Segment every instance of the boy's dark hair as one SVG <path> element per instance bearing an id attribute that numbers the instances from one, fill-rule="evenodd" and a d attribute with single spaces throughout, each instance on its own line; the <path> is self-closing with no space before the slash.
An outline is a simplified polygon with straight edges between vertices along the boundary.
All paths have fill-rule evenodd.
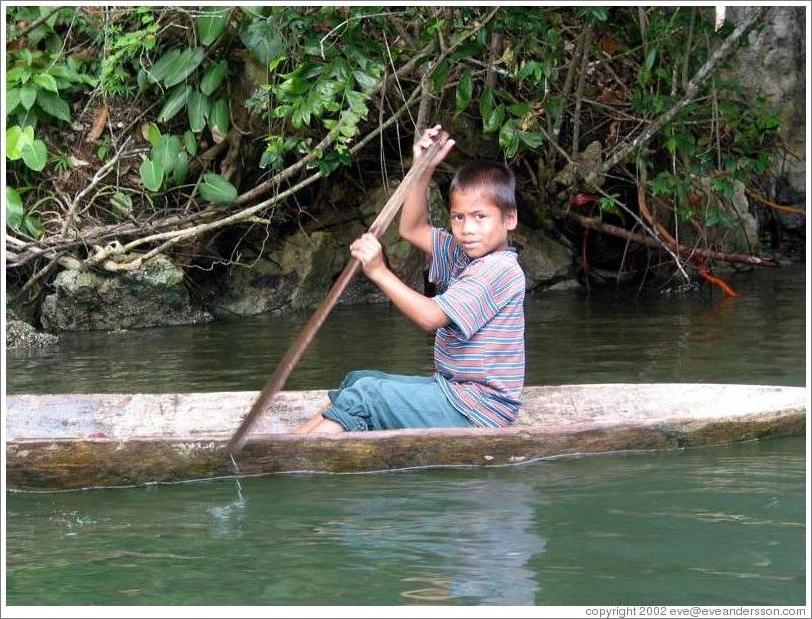
<path id="1" fill-rule="evenodd" d="M 458 169 L 451 182 L 449 190 L 449 199 L 455 191 L 467 191 L 473 189 L 481 190 L 500 210 L 504 215 L 517 208 L 515 193 L 515 175 L 507 165 L 493 161 L 481 160 L 467 163 Z"/>

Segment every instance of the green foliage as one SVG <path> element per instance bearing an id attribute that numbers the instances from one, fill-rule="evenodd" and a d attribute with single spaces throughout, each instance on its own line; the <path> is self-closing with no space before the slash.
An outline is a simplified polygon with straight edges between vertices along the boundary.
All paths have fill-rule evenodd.
<path id="1" fill-rule="evenodd" d="M 276 22 L 268 19 L 250 19 L 244 21 L 239 34 L 241 40 L 247 49 L 258 61 L 267 66 L 282 55 L 285 49 L 285 45 L 278 29 Z"/>
<path id="2" fill-rule="evenodd" d="M 192 132 L 188 131 L 182 136 L 167 134 L 161 134 L 156 125 L 150 124 L 147 129 L 149 140 L 152 146 L 150 156 L 143 161 L 139 169 L 140 177 L 143 185 L 148 191 L 156 192 L 168 187 L 179 186 L 185 182 L 188 172 L 189 158 L 197 153 L 197 143 Z"/>
<path id="3" fill-rule="evenodd" d="M 516 154 L 520 144 L 519 134 L 515 126 L 515 120 L 510 120 L 501 126 L 499 137 L 499 144 L 505 153 L 506 157 L 511 158 Z"/>
<path id="4" fill-rule="evenodd" d="M 81 70 L 81 63 L 73 58 L 63 61 L 57 55 L 23 48 L 20 52 L 8 53 L 8 70 L 6 74 L 6 87 L 7 99 L 6 116 L 16 119 L 17 124 L 23 126 L 35 126 L 40 120 L 51 120 L 70 121 L 71 109 L 66 96 L 79 90 L 82 85 L 95 85 L 96 80 Z"/>
<path id="5" fill-rule="evenodd" d="M 156 47 L 160 30 L 160 26 L 152 13 L 152 7 L 136 7 L 132 20 L 122 25 L 114 22 L 105 25 L 103 29 L 104 45 L 104 53 L 100 63 L 99 82 L 104 93 L 111 97 L 124 97 L 132 95 L 136 89 L 132 82 L 132 76 L 141 70 L 141 58 Z"/>
<path id="6" fill-rule="evenodd" d="M 665 142 L 665 147 L 671 154 L 676 154 L 678 153 L 690 157 L 694 155 L 696 151 L 696 139 L 692 134 L 684 131 L 674 131 L 672 136 Z"/>
<path id="7" fill-rule="evenodd" d="M 15 230 L 19 229 L 22 223 L 24 215 L 24 209 L 22 199 L 18 192 L 13 187 L 6 186 L 6 220 L 7 224 L 10 228 Z"/>
<path id="8" fill-rule="evenodd" d="M 611 194 L 613 195 L 601 197 L 598 201 L 598 205 L 601 216 L 607 213 L 615 215 L 620 215 L 619 203 L 617 199 L 619 194 Z"/>
<path id="9" fill-rule="evenodd" d="M 6 223 L 7 227 L 14 231 L 23 233 L 33 238 L 37 239 L 41 237 L 43 232 L 42 226 L 39 218 L 36 213 L 32 209 L 26 212 L 22 198 L 17 190 L 9 186 L 6 186 Z"/>
<path id="10" fill-rule="evenodd" d="M 132 210 L 133 204 L 132 199 L 128 194 L 118 191 L 117 190 L 110 199 L 110 209 L 114 218 L 119 221 L 125 218 Z"/>
<path id="11" fill-rule="evenodd" d="M 219 99 L 212 104 L 209 114 L 208 121 L 213 137 L 216 142 L 222 141 L 229 130 L 230 119 L 230 112 L 228 102 L 224 99 Z"/>
<path id="12" fill-rule="evenodd" d="M 729 199 L 733 197 L 734 191 L 734 187 L 733 183 L 730 179 L 722 177 L 717 177 L 712 179 L 711 184 L 711 189 L 718 194 Z"/>
<path id="13" fill-rule="evenodd" d="M 51 158 L 51 162 L 55 170 L 59 172 L 65 172 L 71 168 L 71 157 L 66 153 L 57 153 Z"/>
<path id="14" fill-rule="evenodd" d="M 165 192 L 185 183 L 199 148 L 224 141 L 234 122 L 240 131 L 262 129 L 258 167 L 280 171 L 304 155 L 313 155 L 309 165 L 327 175 L 352 162 L 351 148 L 377 125 L 379 105 L 386 116 L 398 108 L 425 70 L 438 120 L 466 128 L 473 120 L 517 170 L 541 170 L 544 163 L 553 174 L 562 163 L 561 150 L 573 153 L 574 124 L 579 123 L 580 140 L 628 139 L 680 100 L 687 84 L 723 34 L 714 32 L 711 9 L 681 6 L 670 9 L 627 7 L 502 7 L 486 25 L 482 24 L 491 7 L 361 6 L 273 6 L 259 7 L 98 7 L 10 7 L 7 40 L 19 43 L 7 49 L 7 156 L 16 186 L 24 186 L 48 165 L 48 144 L 62 144 L 47 133 L 55 127 L 65 132 L 79 111 L 90 110 L 87 98 L 103 96 L 132 105 L 133 117 L 158 101 L 143 119 L 151 152 L 138 169 L 146 192 Z M 671 200 L 680 219 L 693 216 L 709 225 L 724 225 L 725 214 L 695 213 L 686 202 L 696 176 L 713 177 L 713 191 L 723 197 L 733 191 L 725 184 L 769 171 L 781 118 L 762 101 L 750 101 L 739 84 L 719 78 L 710 82 L 647 144 L 655 153 L 646 156 L 652 194 Z M 573 51 L 586 23 L 592 28 L 580 119 L 573 119 L 576 81 L 565 94 L 563 86 L 570 65 L 581 66 Z M 236 188 L 218 175 L 206 174 L 199 194 L 208 201 L 228 203 L 236 198 Z M 125 193 L 110 202 L 111 216 L 122 219 L 133 206 Z M 390 76 L 426 46 L 428 52 L 415 59 L 414 67 L 379 91 L 385 75 Z M 600 213 L 615 213 L 618 203 L 613 195 L 599 200 Z M 48 19 L 19 40 L 23 27 L 44 14 Z M 53 169 L 65 170 L 71 161 L 60 154 L 51 159 Z M 101 142 L 96 151 L 100 159 L 107 157 L 111 142 Z M 246 148 L 241 153 L 247 166 L 256 151 Z M 617 136 L 606 133 L 616 118 Z M 693 43 L 685 55 L 689 28 Z M 329 135 L 329 146 L 314 150 Z M 453 49 L 436 67 L 433 61 Z M 616 98 L 600 98 L 609 89 Z"/>
<path id="15" fill-rule="evenodd" d="M 228 72 L 228 63 L 225 61 L 220 61 L 211 65 L 201 80 L 200 85 L 200 89 L 203 94 L 210 96 L 217 90 L 222 83 Z"/>
<path id="16" fill-rule="evenodd" d="M 716 226 L 724 228 L 732 228 L 735 224 L 733 217 L 728 212 L 721 208 L 717 207 L 713 208 L 710 208 L 705 211 L 703 224 L 707 227 L 711 227 Z"/>
<path id="17" fill-rule="evenodd" d="M 27 167 L 38 172 L 43 170 L 47 161 L 47 146 L 40 140 L 33 140 L 31 144 L 22 149 L 22 158 Z"/>
<path id="18" fill-rule="evenodd" d="M 455 101 L 455 114 L 458 115 L 467 109 L 470 104 L 473 92 L 473 87 L 472 74 L 470 70 L 466 70 L 460 79 L 457 87 Z"/>
<path id="19" fill-rule="evenodd" d="M 178 136 L 168 135 L 163 135 L 153 147 L 151 153 L 151 159 L 167 172 L 173 170 L 177 159 L 181 149 L 181 142 Z"/>
<path id="20" fill-rule="evenodd" d="M 204 46 L 209 46 L 217 39 L 224 30 L 228 21 L 229 9 L 221 7 L 209 6 L 200 8 L 206 14 L 199 16 L 196 20 L 196 30 L 201 42 Z"/>
<path id="21" fill-rule="evenodd" d="M 581 19 L 595 23 L 607 22 L 608 16 L 608 7 L 592 6 L 587 7 L 580 7 L 577 12 Z"/>
<path id="22" fill-rule="evenodd" d="M 162 123 L 166 123 L 182 110 L 186 104 L 193 89 L 188 84 L 177 84 L 168 94 L 158 115 L 158 121 Z"/>
<path id="23" fill-rule="evenodd" d="M 193 157 L 197 155 L 198 149 L 198 145 L 197 140 L 192 131 L 187 130 L 184 134 L 184 147 L 186 151 L 189 155 Z"/>
<path id="24" fill-rule="evenodd" d="M 32 170 L 39 172 L 43 169 L 47 160 L 47 148 L 44 142 L 34 137 L 34 130 L 32 126 L 21 127 L 17 125 L 8 128 L 6 132 L 6 158 L 11 161 L 22 159 L 26 166 Z"/>
<path id="25" fill-rule="evenodd" d="M 261 158 L 260 163 L 261 168 L 271 167 L 273 169 L 282 169 L 284 166 L 284 157 L 285 153 L 293 151 L 301 144 L 300 138 L 291 137 L 285 138 L 279 135 L 268 135 L 266 138 L 266 148 Z"/>
<path id="26" fill-rule="evenodd" d="M 164 176 L 164 169 L 160 164 L 150 159 L 145 159 L 140 166 L 139 171 L 142 182 L 147 189 L 154 192 L 159 190 L 163 184 Z"/>
<path id="27" fill-rule="evenodd" d="M 217 203 L 231 203 L 237 198 L 237 192 L 234 186 L 220 175 L 212 173 L 206 173 L 203 177 L 203 181 L 199 187 L 200 194 L 206 201 Z"/>
<path id="28" fill-rule="evenodd" d="M 199 91 L 196 90 L 190 93 L 187 105 L 188 118 L 190 130 L 195 133 L 201 133 L 205 127 L 207 119 L 209 118 L 210 112 L 212 106 L 209 97 Z"/>
<path id="29" fill-rule="evenodd" d="M 188 48 L 184 50 L 174 58 L 173 62 L 169 64 L 163 81 L 165 86 L 169 88 L 185 81 L 188 76 L 199 66 L 205 56 L 205 52 L 203 48 L 197 47 L 195 48 Z"/>

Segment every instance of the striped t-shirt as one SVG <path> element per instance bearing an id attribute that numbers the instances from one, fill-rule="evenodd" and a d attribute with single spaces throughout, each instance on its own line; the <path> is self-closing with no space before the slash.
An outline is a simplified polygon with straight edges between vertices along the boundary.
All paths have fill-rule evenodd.
<path id="1" fill-rule="evenodd" d="M 433 254 L 428 279 L 445 290 L 433 298 L 452 322 L 437 330 L 434 349 L 435 369 L 439 384 L 453 405 L 476 425 L 486 427 L 501 427 L 513 423 L 519 408 L 525 368 L 523 300 L 525 291 L 525 278 L 513 249 L 493 252 L 477 259 L 471 259 L 448 231 L 438 228 L 433 228 Z"/>

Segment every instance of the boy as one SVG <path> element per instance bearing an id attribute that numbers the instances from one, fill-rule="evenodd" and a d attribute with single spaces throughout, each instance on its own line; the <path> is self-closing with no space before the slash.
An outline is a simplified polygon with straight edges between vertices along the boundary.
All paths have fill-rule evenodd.
<path id="1" fill-rule="evenodd" d="M 388 269 L 383 260 L 380 243 L 368 232 L 350 245 L 351 255 L 360 261 L 365 275 L 376 284 L 407 317 L 427 331 L 437 331 L 434 352 L 436 374 L 430 377 L 403 376 L 371 371 L 349 372 L 338 389 L 329 392 L 331 404 L 294 431 L 301 433 L 333 433 L 417 427 L 500 427 L 512 424 L 518 411 L 524 378 L 524 322 L 523 307 L 525 280 L 514 251 L 508 245 L 508 232 L 516 228 L 515 178 L 507 165 L 480 161 L 462 167 L 455 175 L 449 191 L 451 232 L 430 226 L 426 193 L 433 172 L 455 144 L 449 139 L 422 177 L 415 182 L 403 205 L 399 228 L 400 235 L 432 258 L 428 279 L 445 291 L 431 299 L 410 288 Z M 427 130 L 413 149 L 416 159 L 440 131 L 439 125 Z"/>

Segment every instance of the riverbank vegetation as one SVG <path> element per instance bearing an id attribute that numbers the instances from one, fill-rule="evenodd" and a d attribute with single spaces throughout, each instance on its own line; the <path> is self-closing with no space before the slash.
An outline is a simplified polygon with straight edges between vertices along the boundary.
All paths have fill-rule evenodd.
<path id="1" fill-rule="evenodd" d="M 474 157 L 505 158 L 520 177 L 521 220 L 570 246 L 584 284 L 603 278 L 640 283 L 649 278 L 682 286 L 701 277 L 725 289 L 725 282 L 711 271 L 717 263 L 776 264 L 758 248 L 758 234 L 749 233 L 739 199 L 744 191 L 769 218 L 779 208 L 769 191 L 774 159 L 782 150 L 780 117 L 762 100 L 751 98 L 725 66 L 770 9 L 743 10 L 717 29 L 713 7 L 508 7 L 23 7 L 6 10 L 6 239 L 7 277 L 36 303 L 59 270 L 133 271 L 158 254 L 169 255 L 188 272 L 208 273 L 240 262 L 240 243 L 259 230 L 268 235 L 297 229 L 331 193 L 355 196 L 371 186 L 393 183 L 408 169 L 412 136 L 430 122 L 440 121 L 459 142 L 449 166 Z"/>

